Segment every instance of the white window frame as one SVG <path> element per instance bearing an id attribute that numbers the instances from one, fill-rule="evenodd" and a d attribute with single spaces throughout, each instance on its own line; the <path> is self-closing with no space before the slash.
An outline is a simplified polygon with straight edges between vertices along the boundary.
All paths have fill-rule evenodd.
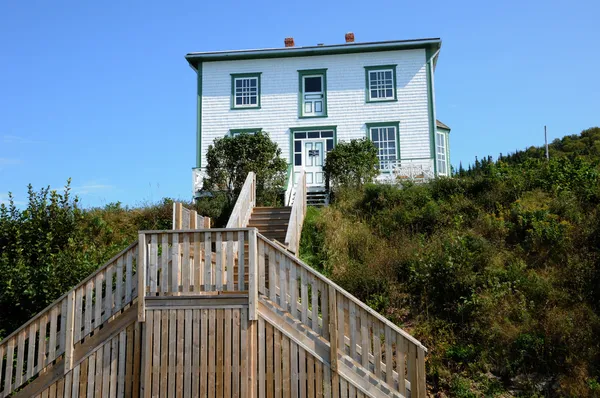
<path id="1" fill-rule="evenodd" d="M 396 72 L 396 65 L 391 65 L 387 66 L 375 66 L 365 67 L 366 71 L 366 98 L 367 102 L 382 102 L 397 101 Z M 377 91 L 378 96 L 373 98 L 372 94 L 372 90 Z M 384 74 L 389 73 L 391 77 L 391 83 L 389 80 Z M 391 90 L 391 95 L 387 95 L 387 90 Z M 375 75 L 375 79 L 371 78 L 373 73 Z M 378 95 L 384 93 L 383 97 Z"/>
<path id="2" fill-rule="evenodd" d="M 367 124 L 368 138 L 374 143 L 377 148 L 377 156 L 379 160 L 379 168 L 381 172 L 391 172 L 396 162 L 399 158 L 399 123 L 379 124 L 371 125 Z M 377 130 L 378 134 L 378 138 L 376 141 L 373 137 L 374 130 Z M 386 139 L 381 139 L 383 130 L 385 131 Z M 393 147 L 393 154 L 390 154 L 390 151 Z M 394 146 L 389 146 L 391 142 Z M 390 133 L 390 129 L 393 131 Z M 390 140 L 390 134 L 392 138 Z M 387 145 L 381 145 L 385 143 Z"/>
<path id="3" fill-rule="evenodd" d="M 253 109 L 260 108 L 261 82 L 261 73 L 251 73 L 249 74 L 232 74 L 232 87 L 231 91 L 232 97 L 231 109 Z M 238 98 L 241 98 L 243 104 L 238 104 Z M 250 86 L 252 81 L 255 81 L 255 87 Z M 256 103 L 251 103 L 254 96 L 256 99 Z M 241 87 L 238 87 L 238 82 L 241 82 Z"/>
<path id="4" fill-rule="evenodd" d="M 435 142 L 436 148 L 436 162 L 438 175 L 443 176 L 448 176 L 447 148 L 447 143 L 446 134 L 442 132 L 436 132 L 436 138 Z"/>

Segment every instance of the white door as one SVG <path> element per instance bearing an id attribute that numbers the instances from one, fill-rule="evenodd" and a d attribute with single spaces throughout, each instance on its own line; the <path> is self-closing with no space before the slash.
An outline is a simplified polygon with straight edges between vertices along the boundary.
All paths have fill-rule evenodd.
<path id="1" fill-rule="evenodd" d="M 320 116 L 325 114 L 324 109 L 324 86 L 323 75 L 313 75 L 309 76 L 303 76 L 303 116 Z"/>
<path id="2" fill-rule="evenodd" d="M 306 174 L 306 182 L 308 187 L 313 186 L 325 186 L 325 178 L 323 170 L 323 167 L 326 154 L 325 147 L 325 140 L 318 139 L 320 140 L 309 140 L 303 141 L 303 167 Z"/>

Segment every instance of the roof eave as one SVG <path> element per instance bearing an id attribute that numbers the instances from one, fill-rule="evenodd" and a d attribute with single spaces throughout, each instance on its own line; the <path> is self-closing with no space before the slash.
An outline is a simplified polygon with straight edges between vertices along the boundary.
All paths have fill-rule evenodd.
<path id="1" fill-rule="evenodd" d="M 427 39 L 365 43 L 343 44 L 338 45 L 284 48 L 253 50 L 246 50 L 215 52 L 189 53 L 184 57 L 195 70 L 199 62 L 207 62 L 237 60 L 269 58 L 281 58 L 307 56 L 315 56 L 369 52 L 403 50 L 423 48 L 437 51 L 441 46 L 441 40 L 438 38 Z"/>

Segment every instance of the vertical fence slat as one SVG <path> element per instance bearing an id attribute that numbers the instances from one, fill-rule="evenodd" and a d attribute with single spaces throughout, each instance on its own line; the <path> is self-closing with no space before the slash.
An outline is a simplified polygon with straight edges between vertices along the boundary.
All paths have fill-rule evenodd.
<path id="1" fill-rule="evenodd" d="M 46 339 L 47 319 L 47 315 L 45 314 L 40 317 L 39 327 L 38 348 L 38 358 L 37 365 L 35 373 L 39 373 L 45 366 L 46 350 Z"/>
<path id="2" fill-rule="evenodd" d="M 157 283 L 158 261 L 158 249 L 157 234 L 154 233 L 150 235 L 150 243 L 148 257 L 148 263 L 149 283 L 149 291 L 153 296 L 157 291 Z"/>
<path id="3" fill-rule="evenodd" d="M 82 324 L 84 314 L 83 313 L 82 303 L 83 299 L 84 289 L 85 288 L 81 287 L 76 290 L 75 296 L 75 312 L 74 335 L 74 341 L 75 343 L 81 340 Z"/>
<path id="4" fill-rule="evenodd" d="M 84 326 L 84 330 L 82 338 L 86 336 L 91 332 L 92 326 L 93 296 L 94 280 L 90 278 L 90 281 L 86 285 L 86 301 L 85 305 Z"/>
<path id="5" fill-rule="evenodd" d="M 15 387 L 19 387 L 23 382 L 23 373 L 25 354 L 25 345 L 26 331 L 24 330 L 18 334 L 17 343 L 17 363 L 15 377 Z"/>
<path id="6" fill-rule="evenodd" d="M 222 236 L 221 232 L 216 232 L 215 235 L 216 260 L 215 279 L 215 289 L 218 291 L 222 291 L 223 286 L 222 285 L 223 281 L 222 266 L 223 268 L 222 259 L 223 261 L 222 254 L 223 249 L 222 242 Z"/>
<path id="7" fill-rule="evenodd" d="M 146 314 L 145 306 L 146 284 L 146 237 L 143 233 L 139 235 L 138 246 L 138 250 L 137 267 L 136 271 L 138 275 L 138 322 L 145 322 L 145 312 Z"/>
<path id="8" fill-rule="evenodd" d="M 312 330 L 319 334 L 318 317 L 318 292 L 317 281 L 315 277 L 311 275 L 310 281 L 311 283 L 311 298 L 312 314 L 311 316 L 312 320 Z"/>
<path id="9" fill-rule="evenodd" d="M 398 378 L 398 389 L 400 393 L 406 396 L 405 378 L 406 376 L 405 363 L 406 365 L 405 347 L 406 343 L 404 337 L 397 333 L 396 338 L 396 359 Z"/>
<path id="10" fill-rule="evenodd" d="M 227 289 L 229 291 L 233 291 L 234 289 L 234 240 L 232 232 L 227 232 L 227 246 L 226 259 Z"/>
<path id="11" fill-rule="evenodd" d="M 7 346 L 7 356 L 5 373 L 4 382 L 4 392 L 6 396 L 8 393 L 12 392 L 13 362 L 14 364 L 14 348 L 15 338 L 13 337 L 8 341 Z"/>
<path id="12" fill-rule="evenodd" d="M 123 256 L 120 256 L 117 260 L 116 273 L 116 277 L 115 304 L 114 313 L 122 308 L 123 288 Z"/>
<path id="13" fill-rule="evenodd" d="M 171 291 L 173 293 L 178 293 L 180 284 L 181 260 L 180 255 L 179 234 L 175 232 L 172 236 L 172 252 L 170 272 L 171 274 L 171 282 L 172 286 Z"/>
<path id="14" fill-rule="evenodd" d="M 131 250 L 126 253 L 126 262 L 125 285 L 125 302 L 130 303 L 132 299 L 133 286 L 133 254 Z M 139 247 L 142 243 L 138 239 L 138 251 Z"/>
<path id="15" fill-rule="evenodd" d="M 101 272 L 96 275 L 95 281 L 95 293 L 94 314 L 94 318 L 93 329 L 99 328 L 102 322 L 102 315 L 103 297 L 102 299 L 103 293 L 103 286 L 104 274 Z"/>
<path id="16" fill-rule="evenodd" d="M 245 234 L 243 231 L 239 231 L 238 234 L 238 291 L 245 291 L 245 267 L 244 260 L 246 242 L 245 241 Z"/>
<path id="17" fill-rule="evenodd" d="M 259 289 L 257 277 L 258 270 L 257 245 L 257 230 L 254 229 L 249 232 L 249 300 L 249 320 L 254 321 L 258 319 L 257 309 L 258 303 L 258 293 Z"/>
<path id="18" fill-rule="evenodd" d="M 35 356 L 37 327 L 38 323 L 36 322 L 32 322 L 29 327 L 28 348 L 27 363 L 26 376 L 26 380 L 29 380 L 33 376 Z M 2 366 L 1 364 L 3 355 L 0 355 L 0 372 Z"/>
<path id="19" fill-rule="evenodd" d="M 169 242 L 168 244 L 169 235 L 163 233 L 161 236 L 161 263 L 160 267 L 161 271 L 161 282 L 160 280 L 161 293 L 167 293 L 169 290 L 169 274 L 168 270 L 169 254 L 170 250 L 169 249 Z"/>
<path id="20" fill-rule="evenodd" d="M 275 251 L 272 247 L 268 246 L 268 270 L 269 278 L 268 282 L 269 290 L 269 297 L 272 302 L 276 303 L 277 283 L 277 278 L 276 274 L 277 262 L 276 258 L 279 254 L 277 252 L 277 256 Z"/>
<path id="21" fill-rule="evenodd" d="M 201 289 L 203 272 L 202 271 L 202 258 L 201 241 L 202 233 L 194 233 L 194 241 L 193 254 L 194 252 L 193 260 L 193 264 L 194 292 L 199 292 Z"/>
<path id="22" fill-rule="evenodd" d="M 112 315 L 113 301 L 113 280 L 114 268 L 111 264 L 111 266 L 107 267 L 106 271 L 105 282 L 105 292 L 104 309 L 104 313 L 102 322 L 107 321 Z"/>
<path id="23" fill-rule="evenodd" d="M 182 251 L 183 251 L 182 255 L 181 272 L 182 284 L 182 290 L 185 294 L 190 292 L 190 237 L 189 233 L 184 233 L 183 236 Z"/>
<path id="24" fill-rule="evenodd" d="M 66 328 L 65 345 L 64 368 L 64 375 L 71 371 L 73 364 L 74 335 L 75 313 L 75 291 L 71 290 L 67 297 L 67 309 L 66 314 L 62 313 L 62 317 L 66 318 Z"/>
<path id="25" fill-rule="evenodd" d="M 58 310 L 58 306 L 54 306 L 50 312 L 50 330 L 48 338 L 48 355 L 46 363 L 47 365 L 55 359 L 56 351 L 57 324 Z"/>
<path id="26" fill-rule="evenodd" d="M 205 238 L 204 251 L 205 256 L 204 269 L 204 290 L 208 291 L 212 290 L 212 253 L 211 232 L 206 232 L 204 238 Z"/>

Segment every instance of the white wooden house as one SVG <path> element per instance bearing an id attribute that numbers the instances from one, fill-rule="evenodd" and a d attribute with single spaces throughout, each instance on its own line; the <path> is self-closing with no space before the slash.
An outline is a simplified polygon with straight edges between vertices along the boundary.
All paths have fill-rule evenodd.
<path id="1" fill-rule="evenodd" d="M 450 128 L 436 120 L 434 80 L 434 72 L 442 42 L 439 38 L 361 43 L 354 43 L 354 34 L 348 33 L 344 44 L 296 47 L 292 38 L 285 39 L 285 48 L 188 53 L 185 57 L 197 74 L 197 149 L 196 164 L 193 170 L 193 190 L 195 195 L 201 189 L 207 149 L 217 137 L 244 132 L 265 131 L 278 144 L 289 163 L 290 177 L 306 170 L 308 189 L 320 189 L 325 183 L 322 167 L 327 154 L 338 142 L 366 137 L 374 141 L 379 150 L 381 173 L 378 180 L 390 182 L 406 179 L 424 180 L 450 174 L 449 143 Z"/>

